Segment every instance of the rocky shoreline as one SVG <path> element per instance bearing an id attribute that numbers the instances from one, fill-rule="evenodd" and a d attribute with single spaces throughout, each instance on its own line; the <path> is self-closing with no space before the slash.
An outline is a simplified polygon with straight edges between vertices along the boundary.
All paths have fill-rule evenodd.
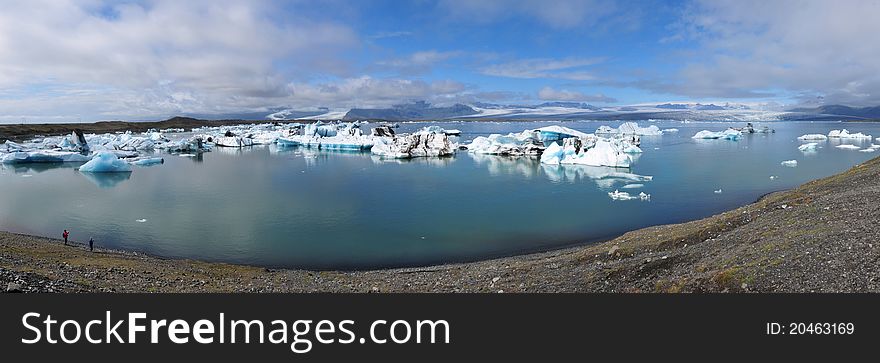
<path id="1" fill-rule="evenodd" d="M 91 253 L 83 245 L 66 246 L 54 239 L 0 232 L 0 290 L 13 292 L 498 292 L 880 292 L 880 202 L 880 157 L 837 175 L 807 183 L 793 190 L 769 194 L 752 204 L 700 220 L 678 224 L 651 227 L 630 232 L 608 242 L 554 251 L 475 262 L 425 267 L 366 271 L 312 271 L 289 269 L 275 269 L 178 259 L 164 259 L 133 252 L 101 250 Z"/>

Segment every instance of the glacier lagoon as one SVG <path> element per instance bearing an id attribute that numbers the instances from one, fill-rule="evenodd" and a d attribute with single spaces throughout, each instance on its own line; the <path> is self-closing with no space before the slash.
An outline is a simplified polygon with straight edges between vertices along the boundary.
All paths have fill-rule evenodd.
<path id="1" fill-rule="evenodd" d="M 133 173 L 99 175 L 76 171 L 82 163 L 0 165 L 0 230 L 56 237 L 66 228 L 75 242 L 93 237 L 101 247 L 139 251 L 165 257 L 179 257 L 267 266 L 319 269 L 360 269 L 423 265 L 484 259 L 601 241 L 641 227 L 693 220 L 744 205 L 769 192 L 791 188 L 816 178 L 832 175 L 873 157 L 875 153 L 836 146 L 854 145 L 863 150 L 872 144 L 869 139 L 830 139 L 818 142 L 815 151 L 800 152 L 798 136 L 842 129 L 880 136 L 880 123 L 768 122 L 755 125 L 772 127 L 776 134 L 746 134 L 737 141 L 691 139 L 696 132 L 744 126 L 744 122 L 718 122 L 642 121 L 638 124 L 679 129 L 677 133 L 641 137 L 642 152 L 629 169 L 540 164 L 537 157 L 512 157 L 474 154 L 459 150 L 454 157 L 387 160 L 367 153 L 323 151 L 268 145 L 238 149 L 216 148 L 212 152 L 190 156 L 162 154 L 165 164 L 135 169 Z M 503 134 L 557 124 L 592 134 L 602 124 L 617 128 L 622 122 L 478 122 L 402 123 L 398 132 L 412 132 L 430 124 L 461 131 L 460 143 L 493 133 Z M 616 200 L 608 196 L 616 190 L 636 195 L 644 191 L 651 199 Z M 650 180 L 628 180 L 610 177 L 622 172 L 654 177 Z M 782 165 L 782 161 L 797 160 L 796 167 Z"/>

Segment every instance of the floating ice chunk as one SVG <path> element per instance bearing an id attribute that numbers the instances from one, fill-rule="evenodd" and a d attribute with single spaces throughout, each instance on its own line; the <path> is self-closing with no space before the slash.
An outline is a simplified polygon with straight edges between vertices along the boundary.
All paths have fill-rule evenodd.
<path id="1" fill-rule="evenodd" d="M 555 125 L 551 125 L 534 130 L 539 132 L 539 140 L 543 142 L 552 141 L 560 141 L 566 138 L 572 137 L 579 138 L 586 138 L 592 135 L 566 127 Z"/>
<path id="2" fill-rule="evenodd" d="M 144 223 L 147 222 L 147 219 L 137 219 L 136 222 L 140 223 Z"/>
<path id="3" fill-rule="evenodd" d="M 425 131 L 405 136 L 397 136 L 390 140 L 380 139 L 381 141 L 374 143 L 371 149 L 372 154 L 381 156 L 400 159 L 418 157 L 437 157 L 448 156 L 454 154 L 455 147 L 449 140 L 447 135 L 442 132 Z"/>
<path id="4" fill-rule="evenodd" d="M 713 193 L 718 194 L 722 194 L 723 190 L 722 192 L 722 189 L 717 189 L 719 190 L 714 190 Z"/>
<path id="5" fill-rule="evenodd" d="M 798 150 L 802 152 L 813 152 L 817 151 L 818 143 L 812 142 L 813 143 L 809 143 L 798 146 Z"/>
<path id="6" fill-rule="evenodd" d="M 867 148 L 859 150 L 859 152 L 871 153 L 876 151 L 878 149 L 872 148 Z"/>
<path id="7" fill-rule="evenodd" d="M 627 184 L 621 187 L 621 189 L 634 189 L 643 188 L 644 186 L 644 184 L 636 183 L 632 183 L 634 184 Z"/>
<path id="8" fill-rule="evenodd" d="M 289 138 L 281 137 L 277 139 L 276 144 L 281 147 L 291 147 L 302 146 L 302 144 L 298 139 L 294 138 Z"/>
<path id="9" fill-rule="evenodd" d="M 782 161 L 781 164 L 782 166 L 791 167 L 796 167 L 798 164 L 797 160 L 785 160 L 787 161 Z"/>
<path id="10" fill-rule="evenodd" d="M 824 135 L 820 134 L 806 134 L 799 137 L 798 136 L 798 140 L 818 140 L 822 141 L 827 140 L 828 137 Z"/>
<path id="11" fill-rule="evenodd" d="M 7 140 L 4 144 L 5 148 L 5 151 L 10 152 L 17 152 L 25 150 L 25 147 L 22 145 L 14 142 L 10 140 Z"/>
<path id="12" fill-rule="evenodd" d="M 625 192 L 621 192 L 618 190 L 613 191 L 615 192 L 608 192 L 608 195 L 614 200 L 630 200 L 637 199 L 638 197 L 630 195 L 629 193 Z"/>
<path id="13" fill-rule="evenodd" d="M 178 156 L 183 157 L 194 157 L 198 155 L 194 154 L 182 153 L 183 154 L 179 154 Z"/>
<path id="14" fill-rule="evenodd" d="M 254 140 L 249 138 L 244 137 L 232 136 L 225 136 L 214 139 L 214 144 L 218 146 L 225 147 L 234 147 L 238 148 L 250 146 L 254 145 Z"/>
<path id="15" fill-rule="evenodd" d="M 614 200 L 618 200 L 622 201 L 639 199 L 645 201 L 650 200 L 651 195 L 643 192 L 641 192 L 636 196 L 630 194 L 626 192 L 620 192 L 618 189 L 613 192 L 608 192 L 608 195 Z"/>
<path id="16" fill-rule="evenodd" d="M 853 150 L 857 150 L 861 149 L 861 147 L 854 145 L 846 144 L 842 144 L 844 145 L 838 145 L 834 147 L 841 149 Z"/>
<path id="17" fill-rule="evenodd" d="M 556 165 L 560 164 L 563 154 L 563 149 L 557 142 L 552 142 L 544 151 L 541 156 L 540 162 L 544 164 Z"/>
<path id="18" fill-rule="evenodd" d="M 42 150 L 36 150 L 38 151 L 16 152 L 5 154 L 0 154 L 0 162 L 8 164 L 37 163 L 77 162 L 86 162 L 90 160 L 90 157 L 76 152 L 64 151 Z"/>
<path id="19" fill-rule="evenodd" d="M 518 134 L 512 133 L 506 135 L 492 134 L 487 137 L 480 136 L 476 138 L 469 144 L 464 146 L 469 152 L 477 154 L 514 156 L 530 155 L 535 156 L 541 154 L 544 148 L 543 144 L 540 140 L 540 132 L 527 130 Z"/>
<path id="20" fill-rule="evenodd" d="M 651 125 L 647 127 L 640 127 L 636 122 L 625 122 L 615 129 L 608 126 L 601 126 L 596 130 L 595 134 L 614 134 L 629 135 L 652 136 L 662 135 L 661 130 L 655 125 Z"/>
<path id="21" fill-rule="evenodd" d="M 132 170 L 130 165 L 126 162 L 118 158 L 112 152 L 100 152 L 91 160 L 79 167 L 80 172 L 100 173 L 121 172 L 131 172 Z"/>
<path id="22" fill-rule="evenodd" d="M 666 133 L 675 133 L 679 132 L 679 129 L 675 128 L 667 128 L 669 129 L 664 129 L 660 131 L 665 134 Z"/>
<path id="23" fill-rule="evenodd" d="M 735 141 L 741 138 L 743 132 L 733 129 L 726 129 L 728 130 L 718 132 L 714 132 L 706 130 L 699 131 L 691 138 L 696 139 L 722 139 L 731 140 Z"/>
<path id="24" fill-rule="evenodd" d="M 164 163 L 164 159 L 160 157 L 145 157 L 127 161 L 131 164 L 138 166 L 148 166 L 162 164 Z"/>
<path id="25" fill-rule="evenodd" d="M 770 180 L 774 180 L 778 178 L 778 176 L 772 175 L 769 177 Z"/>
<path id="26" fill-rule="evenodd" d="M 866 139 L 870 140 L 874 138 L 870 135 L 866 135 L 862 133 L 854 133 L 856 134 L 850 133 L 846 128 L 841 130 L 833 130 L 829 132 L 828 137 L 830 138 L 853 139 Z"/>

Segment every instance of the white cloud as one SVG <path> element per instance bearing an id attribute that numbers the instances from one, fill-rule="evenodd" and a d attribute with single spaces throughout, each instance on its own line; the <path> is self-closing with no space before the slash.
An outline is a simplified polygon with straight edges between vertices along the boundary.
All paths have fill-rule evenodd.
<path id="1" fill-rule="evenodd" d="M 321 105 L 332 104 L 337 107 L 385 107 L 408 100 L 426 100 L 431 101 L 455 98 L 467 89 L 466 85 L 450 80 L 444 80 L 432 82 L 406 79 L 381 79 L 368 76 L 362 76 L 331 83 L 318 84 L 306 83 L 293 83 L 288 86 L 292 92 L 289 103 L 292 108 L 314 105 Z"/>
<path id="2" fill-rule="evenodd" d="M 693 40 L 698 42 L 699 48 L 695 53 L 701 58 L 692 60 L 682 68 L 680 81 L 668 82 L 658 88 L 693 97 L 763 97 L 779 93 L 825 97 L 825 103 L 866 104 L 880 104 L 880 44 L 875 37 L 880 31 L 880 2 L 870 0 L 830 1 L 788 1 L 728 0 L 724 1 L 701 1 L 688 9 L 682 22 L 678 23 L 678 32 L 664 41 Z"/>
<path id="3" fill-rule="evenodd" d="M 428 50 L 413 53 L 406 57 L 400 57 L 388 60 L 379 61 L 377 64 L 380 68 L 386 68 L 394 70 L 401 74 L 410 75 L 426 73 L 430 71 L 438 64 L 462 55 L 463 53 L 459 51 L 446 51 Z"/>
<path id="4" fill-rule="evenodd" d="M 525 59 L 488 66 L 482 70 L 483 74 L 502 77 L 530 79 L 542 78 L 546 79 L 551 78 L 581 81 L 594 79 L 596 77 L 582 68 L 602 62 L 602 58 L 572 58 L 557 59 L 541 58 Z"/>
<path id="5" fill-rule="evenodd" d="M 287 82 L 318 72 L 328 74 L 344 74 L 337 63 L 327 61 L 358 45 L 358 36 L 345 25 L 314 21 L 291 14 L 283 23 L 276 21 L 278 9 L 272 3 L 260 1 L 151 1 L 143 4 L 123 2 L 106 5 L 97 1 L 53 1 L 5 2 L 0 17 L 0 88 L 31 89 L 17 99 L 0 99 L 0 111 L 11 117 L 49 111 L 59 114 L 77 111 L 88 113 L 79 103 L 94 106 L 90 119 L 110 115 L 147 117 L 177 112 L 208 112 L 235 107 L 258 107 L 267 105 L 266 99 L 287 97 Z M 43 103 L 32 109 L 23 106 L 39 100 Z M 57 88 L 65 88 L 65 94 L 52 93 Z M 73 88 L 85 93 L 70 93 Z M 284 69 L 277 67 L 282 60 Z"/>
<path id="6" fill-rule="evenodd" d="M 585 102 L 593 102 L 610 103 L 617 102 L 617 100 L 611 97 L 601 94 L 590 95 L 575 91 L 563 90 L 557 90 L 550 87 L 545 87 L 538 91 L 538 97 L 540 100 L 551 101 L 562 101 Z"/>

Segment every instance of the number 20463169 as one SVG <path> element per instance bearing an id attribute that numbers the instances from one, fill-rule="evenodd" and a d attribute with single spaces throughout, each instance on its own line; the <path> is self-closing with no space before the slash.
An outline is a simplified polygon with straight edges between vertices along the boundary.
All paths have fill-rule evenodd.
<path id="1" fill-rule="evenodd" d="M 855 331 L 855 327 L 853 323 L 838 322 L 838 323 L 823 322 L 803 323 L 782 323 L 772 322 L 766 324 L 766 335 L 852 335 Z"/>

